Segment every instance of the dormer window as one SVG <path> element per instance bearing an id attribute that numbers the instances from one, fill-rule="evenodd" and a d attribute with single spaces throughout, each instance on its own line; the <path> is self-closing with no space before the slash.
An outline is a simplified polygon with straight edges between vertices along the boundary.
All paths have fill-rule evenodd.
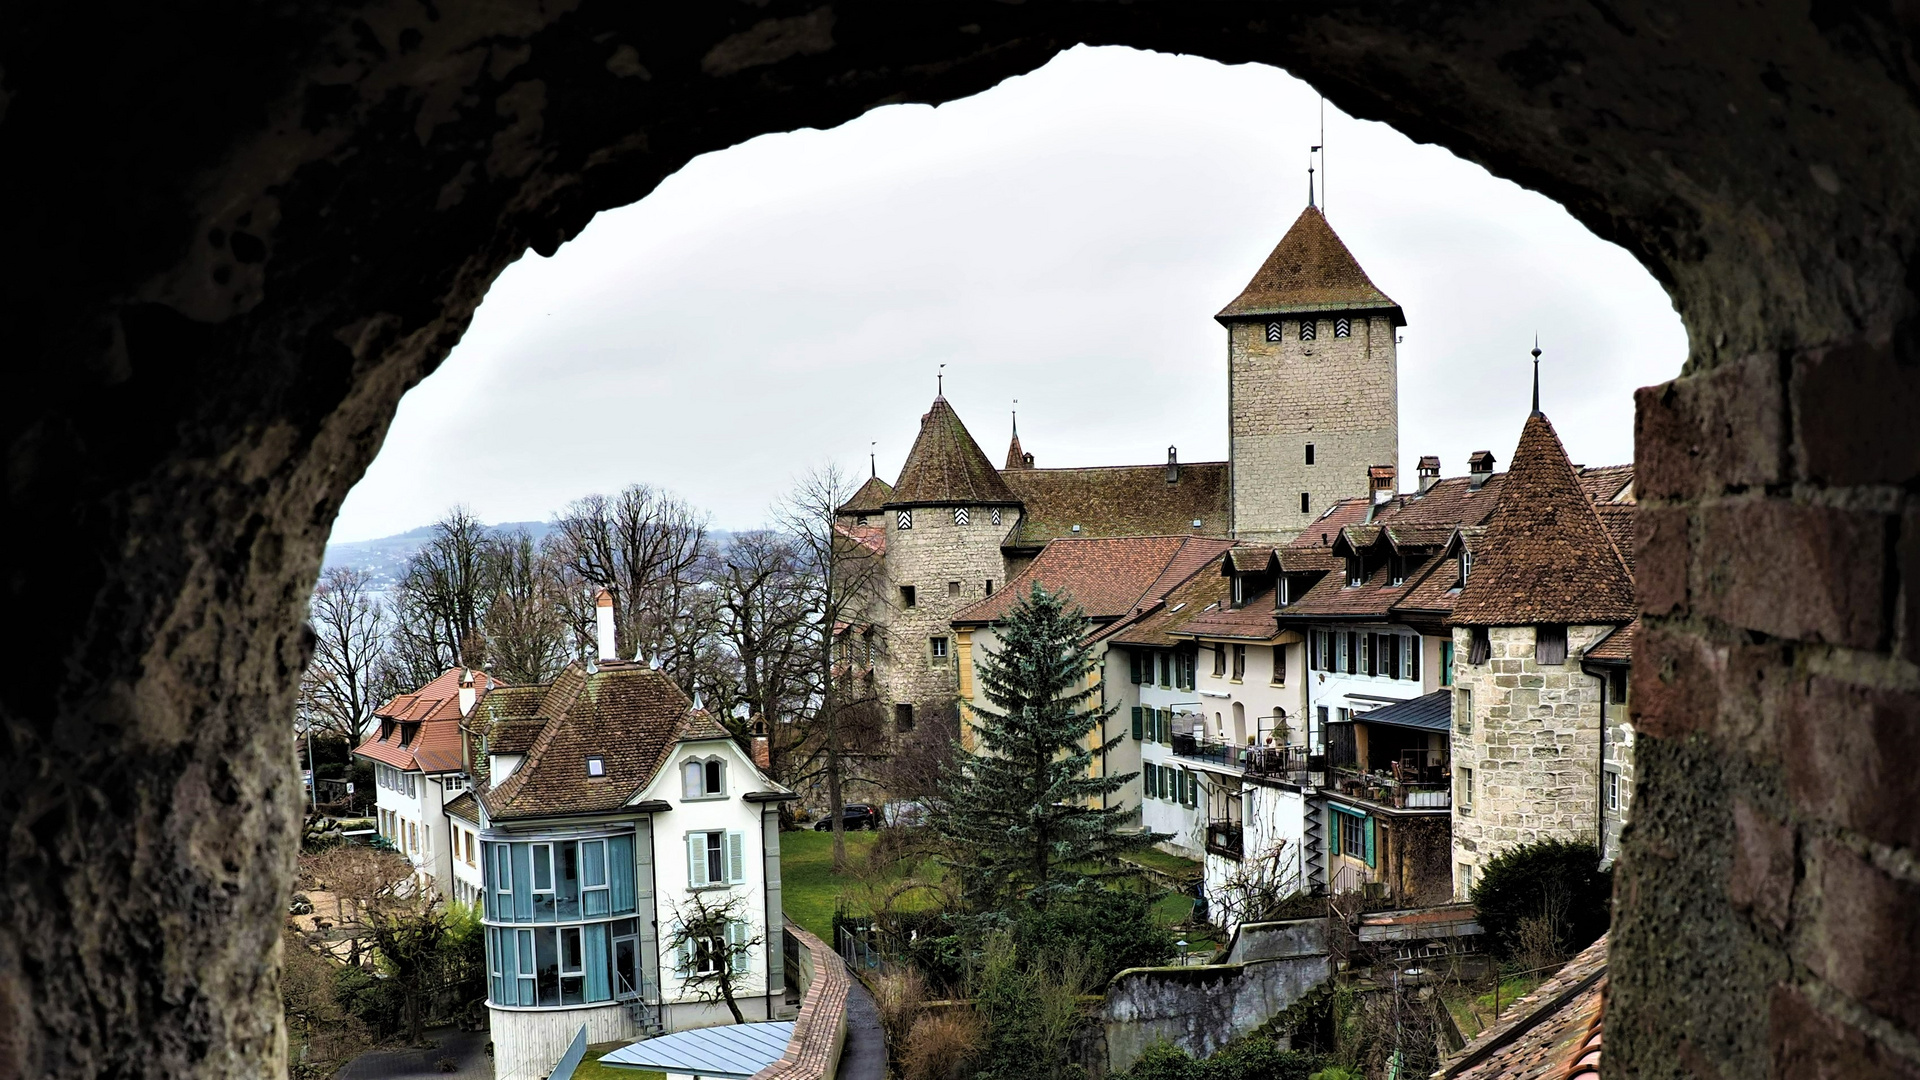
<path id="1" fill-rule="evenodd" d="M 1407 566 L 1406 557 L 1399 555 L 1392 555 L 1389 560 L 1390 570 L 1390 585 L 1399 587 L 1405 583 Z"/>
<path id="2" fill-rule="evenodd" d="M 1282 575 L 1277 578 L 1275 587 L 1276 603 L 1276 608 L 1285 608 L 1290 602 L 1290 580 L 1286 575 Z"/>
<path id="3" fill-rule="evenodd" d="M 1283 327 L 1280 321 L 1269 322 L 1266 326 L 1266 341 L 1271 342 L 1279 342 L 1283 341 Z"/>
<path id="4" fill-rule="evenodd" d="M 1351 328 L 1351 322 L 1347 317 L 1337 318 L 1334 322 L 1334 336 L 1337 338 L 1346 338 L 1350 336 Z"/>
<path id="5" fill-rule="evenodd" d="M 1315 340 L 1317 329 L 1317 320 L 1311 319 L 1302 319 L 1299 324 L 1298 337 L 1300 341 L 1310 341 Z"/>
<path id="6" fill-rule="evenodd" d="M 605 766 L 603 757 L 596 755 L 586 756 L 585 763 L 587 776 L 596 778 L 605 776 Z"/>
<path id="7" fill-rule="evenodd" d="M 1459 577 L 1457 587 L 1464 587 L 1470 574 L 1473 560 L 1471 551 L 1463 547 L 1459 559 Z"/>
<path id="8" fill-rule="evenodd" d="M 1349 556 L 1346 561 L 1346 569 L 1347 583 L 1349 587 L 1356 587 L 1362 584 L 1364 580 L 1364 561 L 1358 556 Z"/>
<path id="9" fill-rule="evenodd" d="M 1238 608 L 1244 604 L 1244 580 L 1237 575 L 1232 578 L 1231 593 L 1233 607 Z"/>

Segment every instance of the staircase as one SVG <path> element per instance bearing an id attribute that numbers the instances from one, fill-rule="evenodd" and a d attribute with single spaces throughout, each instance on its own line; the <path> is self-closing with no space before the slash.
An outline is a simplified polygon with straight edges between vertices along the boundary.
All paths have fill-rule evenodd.
<path id="1" fill-rule="evenodd" d="M 1325 830 L 1326 811 L 1322 802 L 1316 798 L 1309 801 L 1304 820 L 1304 831 L 1303 842 L 1306 848 L 1306 886 L 1308 894 L 1319 895 L 1327 892 L 1327 848 Z"/>

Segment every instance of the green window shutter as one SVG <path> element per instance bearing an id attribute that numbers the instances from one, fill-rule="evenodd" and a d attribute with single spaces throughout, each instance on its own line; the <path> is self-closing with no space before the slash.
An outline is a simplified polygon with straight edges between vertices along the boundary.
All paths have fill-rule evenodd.
<path id="1" fill-rule="evenodd" d="M 726 941 L 729 948 L 729 963 L 733 974 L 745 974 L 749 970 L 751 958 L 749 950 L 745 947 L 749 936 L 750 927 L 747 922 L 740 920 L 731 920 L 726 925 Z"/>
<path id="2" fill-rule="evenodd" d="M 688 860 L 688 888 L 699 888 L 707 886 L 706 833 L 700 832 L 686 833 L 686 841 Z"/>
<path id="3" fill-rule="evenodd" d="M 1337 856 L 1341 854 L 1340 842 L 1341 830 L 1341 814 L 1329 809 L 1326 820 L 1328 836 L 1328 851 L 1330 855 Z"/>
<path id="4" fill-rule="evenodd" d="M 1131 708 L 1132 736 L 1135 740 L 1143 740 L 1143 730 L 1142 707 L 1135 706 Z"/>
<path id="5" fill-rule="evenodd" d="M 1171 743 L 1171 709 L 1160 710 L 1160 722 L 1162 738 L 1161 742 Z"/>
<path id="6" fill-rule="evenodd" d="M 728 883 L 738 884 L 746 882 L 745 859 L 745 847 L 744 834 L 740 832 L 728 832 L 725 836 Z"/>
<path id="7" fill-rule="evenodd" d="M 1130 676 L 1132 684 L 1139 684 L 1142 680 L 1140 655 L 1136 652 L 1130 651 L 1129 655 L 1130 663 Z"/>
<path id="8" fill-rule="evenodd" d="M 681 941 L 675 949 L 675 971 L 683 980 L 691 973 L 692 963 L 692 943 L 690 939 Z"/>
<path id="9" fill-rule="evenodd" d="M 1377 821 L 1371 817 L 1367 817 L 1363 823 L 1363 833 L 1365 842 L 1364 859 L 1369 868 L 1374 868 L 1376 864 L 1375 843 Z"/>
<path id="10" fill-rule="evenodd" d="M 1153 781 L 1152 772 L 1153 766 L 1149 764 L 1143 764 L 1141 778 L 1143 799 L 1153 797 Z"/>

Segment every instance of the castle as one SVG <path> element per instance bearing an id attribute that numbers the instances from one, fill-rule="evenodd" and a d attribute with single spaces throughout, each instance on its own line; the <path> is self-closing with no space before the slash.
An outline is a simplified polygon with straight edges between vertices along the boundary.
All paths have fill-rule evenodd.
<path id="1" fill-rule="evenodd" d="M 897 735 L 925 718 L 951 718 L 962 663 L 950 619 L 1019 574 L 1051 539 L 1071 537 L 1223 537 L 1279 544 L 1291 539 L 1339 501 L 1391 483 L 1398 457 L 1396 330 L 1406 322 L 1400 307 L 1374 285 L 1316 207 L 1308 205 L 1241 292 L 1214 317 L 1227 329 L 1229 385 L 1229 461 L 1181 462 L 1172 446 L 1163 464 L 1053 469 L 1038 467 L 1014 431 L 1003 465 L 995 468 L 944 395 L 933 400 L 895 484 L 872 477 L 837 511 L 840 531 L 879 564 L 869 617 L 865 672 Z"/>

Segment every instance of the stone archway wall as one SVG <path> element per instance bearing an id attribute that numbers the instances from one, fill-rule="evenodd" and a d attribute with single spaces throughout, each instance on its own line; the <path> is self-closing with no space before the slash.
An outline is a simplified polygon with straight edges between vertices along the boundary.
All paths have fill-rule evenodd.
<path id="1" fill-rule="evenodd" d="M 496 273 L 528 248 L 549 253 L 600 210 L 636 200 L 692 156 L 768 131 L 836 124 L 889 100 L 949 100 L 1032 68 L 1074 42 L 1115 43 L 1288 67 L 1354 115 L 1385 120 L 1545 193 L 1634 254 L 1669 288 L 1693 341 L 1685 377 L 1640 397 L 1641 587 L 1650 622 L 1635 670 L 1642 786 L 1619 889 L 1607 1067 L 1622 1074 L 1887 1075 L 1920 1070 L 1920 815 L 1916 709 L 1920 568 L 1914 258 L 1920 131 L 1912 18 L 1901 7 L 1667 2 L 1143 3 L 496 3 L 372 0 L 280 6 L 18 3 L 0 13 L 0 333 L 6 359 L 5 600 L 12 663 L 0 685 L 0 1076 L 263 1076 L 281 1068 L 275 959 L 298 805 L 284 723 L 304 656 L 303 607 L 335 509 L 377 450 L 399 396 L 445 356 Z"/>

